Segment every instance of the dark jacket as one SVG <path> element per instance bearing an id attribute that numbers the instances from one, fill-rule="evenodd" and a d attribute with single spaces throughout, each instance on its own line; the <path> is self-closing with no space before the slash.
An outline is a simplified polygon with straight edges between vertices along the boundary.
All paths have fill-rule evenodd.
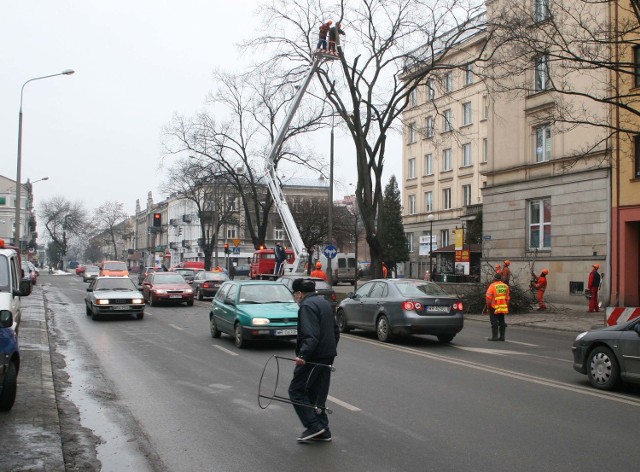
<path id="1" fill-rule="evenodd" d="M 337 325 L 333 311 L 330 305 L 324 298 L 320 297 L 315 293 L 310 293 L 301 301 L 298 313 L 296 356 L 307 361 L 312 361 L 318 359 L 333 357 L 337 356 L 337 345 L 339 338 L 339 329 Z"/>
<path id="2" fill-rule="evenodd" d="M 274 250 L 274 256 L 276 261 L 279 262 L 284 262 L 287 258 L 286 252 L 284 248 L 280 245 L 276 245 L 276 246 Z"/>

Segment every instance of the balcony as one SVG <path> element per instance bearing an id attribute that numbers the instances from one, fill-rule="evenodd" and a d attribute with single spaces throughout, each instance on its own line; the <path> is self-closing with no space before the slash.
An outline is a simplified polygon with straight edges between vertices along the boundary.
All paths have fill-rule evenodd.
<path id="1" fill-rule="evenodd" d="M 182 221 L 186 223 L 191 223 L 192 220 L 192 216 L 189 214 L 184 214 L 182 217 Z"/>
<path id="2" fill-rule="evenodd" d="M 191 241 L 187 240 L 182 240 L 182 247 L 187 248 L 191 248 Z"/>
<path id="3" fill-rule="evenodd" d="M 463 207 L 464 216 L 476 216 L 482 213 L 482 204 L 476 204 L 474 205 L 468 205 Z"/>

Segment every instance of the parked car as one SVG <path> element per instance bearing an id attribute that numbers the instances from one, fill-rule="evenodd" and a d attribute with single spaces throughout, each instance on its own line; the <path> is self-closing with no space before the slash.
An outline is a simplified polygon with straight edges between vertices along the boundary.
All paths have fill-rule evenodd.
<path id="1" fill-rule="evenodd" d="M 250 265 L 248 264 L 240 264 L 235 267 L 235 269 L 234 276 L 239 277 L 248 277 L 250 273 Z"/>
<path id="2" fill-rule="evenodd" d="M 143 319 L 145 305 L 144 298 L 131 279 L 127 277 L 118 277 L 103 276 L 95 278 L 86 289 L 87 293 L 85 297 L 86 314 L 96 320 L 103 316 L 110 315 L 118 315 L 128 313 L 135 315 L 138 320 Z"/>
<path id="3" fill-rule="evenodd" d="M 337 304 L 337 299 L 335 291 L 328 282 L 320 278 L 314 277 L 306 277 L 305 275 L 304 280 L 311 280 L 315 282 L 316 293 L 324 298 L 329 302 L 335 314 Z M 302 277 L 299 275 L 295 275 L 292 274 L 288 275 L 283 275 L 276 280 L 286 285 L 293 294 L 292 284 L 294 280 Z"/>
<path id="4" fill-rule="evenodd" d="M 640 318 L 636 318 L 625 323 L 582 333 L 577 336 L 572 347 L 574 360 L 573 367 L 577 372 L 587 375 L 591 385 L 598 389 L 607 390 L 613 390 L 622 382 L 640 384 Z"/>
<path id="5" fill-rule="evenodd" d="M 141 285 L 147 276 L 152 272 L 159 272 L 163 271 L 163 269 L 159 267 L 154 267 L 148 266 L 150 267 L 145 267 L 143 271 L 139 272 L 138 277 L 138 284 Z"/>
<path id="6" fill-rule="evenodd" d="M 395 336 L 418 334 L 435 335 L 441 343 L 449 343 L 463 327 L 463 303 L 457 296 L 449 295 L 433 282 L 410 279 L 374 279 L 364 284 L 355 293 L 351 293 L 338 306 L 336 317 L 341 332 L 347 332 L 353 328 L 375 331 L 380 341 L 388 342 Z"/>
<path id="7" fill-rule="evenodd" d="M 75 269 L 75 274 L 78 275 L 82 275 L 82 274 L 85 270 L 86 266 L 84 265 L 78 265 Z"/>
<path id="8" fill-rule="evenodd" d="M 239 348 L 245 347 L 250 340 L 274 340 L 295 339 L 297 335 L 297 320 L 298 306 L 288 288 L 280 282 L 244 280 L 240 281 L 228 281 L 224 283 L 214 298 L 209 315 L 211 336 L 216 339 L 223 333 L 233 336 L 235 345 Z"/>
<path id="9" fill-rule="evenodd" d="M 22 262 L 21 260 L 21 266 L 23 274 L 22 280 L 24 281 L 28 281 L 29 283 L 29 293 L 31 292 L 32 288 L 36 283 L 37 281 L 37 276 L 31 270 L 27 262 L 23 260 Z"/>
<path id="10" fill-rule="evenodd" d="M 12 312 L 3 308 L 0 312 L 0 411 L 9 411 L 13 406 L 15 401 L 17 390 L 17 377 L 20 366 L 20 355 L 17 335 L 12 326 L 14 322 Z"/>
<path id="11" fill-rule="evenodd" d="M 106 276 L 127 277 L 129 276 L 129 272 L 125 262 L 117 261 L 103 261 L 100 267 L 100 276 Z"/>
<path id="12" fill-rule="evenodd" d="M 166 302 L 175 302 L 180 303 L 185 302 L 189 306 L 194 305 L 194 293 L 191 287 L 180 274 L 173 272 L 158 272 L 150 272 L 142 284 L 142 292 L 145 300 L 152 306 L 157 304 L 161 301 Z"/>
<path id="13" fill-rule="evenodd" d="M 192 285 L 195 275 L 199 272 L 201 272 L 205 269 L 186 268 L 174 268 L 172 270 L 178 273 L 183 276 L 183 277 L 188 284 Z"/>
<path id="14" fill-rule="evenodd" d="M 222 284 L 230 279 L 226 273 L 213 271 L 200 271 L 193 278 L 192 286 L 195 292 L 195 297 L 199 300 L 203 300 L 204 297 L 210 298 L 215 296 Z"/>
<path id="15" fill-rule="evenodd" d="M 27 296 L 31 293 L 31 282 L 29 277 L 25 281 L 22 277 L 23 273 L 20 256 L 17 248 L 7 245 L 3 239 L 0 239 L 0 312 L 7 311 L 11 314 L 12 320 L 12 327 L 16 334 L 18 333 L 22 313 L 21 298 Z"/>
<path id="16" fill-rule="evenodd" d="M 86 266 L 84 266 L 84 270 L 82 273 L 83 281 L 86 282 L 94 279 L 99 276 L 100 270 L 100 268 L 96 266 L 90 265 Z"/>

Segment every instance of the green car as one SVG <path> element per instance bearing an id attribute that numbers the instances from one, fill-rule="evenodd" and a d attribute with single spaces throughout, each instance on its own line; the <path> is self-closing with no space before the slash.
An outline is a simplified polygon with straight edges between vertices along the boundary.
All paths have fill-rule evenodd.
<path id="1" fill-rule="evenodd" d="M 242 281 L 227 281 L 221 286 L 213 300 L 210 313 L 210 327 L 212 338 L 219 338 L 222 332 L 231 335 L 234 339 L 235 345 L 239 348 L 246 347 L 248 341 L 255 340 L 272 340 L 295 339 L 297 335 L 298 304 L 294 300 L 292 293 L 283 283 L 267 281 L 240 280 Z"/>

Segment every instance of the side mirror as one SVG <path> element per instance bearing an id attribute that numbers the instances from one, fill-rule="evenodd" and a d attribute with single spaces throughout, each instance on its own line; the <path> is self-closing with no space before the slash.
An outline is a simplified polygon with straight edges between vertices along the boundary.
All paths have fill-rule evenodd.
<path id="1" fill-rule="evenodd" d="M 13 319 L 11 311 L 7 310 L 1 310 L 0 313 L 0 328 L 8 328 L 12 326 L 13 324 Z"/>
<path id="2" fill-rule="evenodd" d="M 346 294 L 347 298 L 356 298 L 356 294 L 354 292 L 350 292 Z"/>
<path id="3" fill-rule="evenodd" d="M 93 292 L 93 288 L 89 287 L 85 290 L 88 292 Z"/>

